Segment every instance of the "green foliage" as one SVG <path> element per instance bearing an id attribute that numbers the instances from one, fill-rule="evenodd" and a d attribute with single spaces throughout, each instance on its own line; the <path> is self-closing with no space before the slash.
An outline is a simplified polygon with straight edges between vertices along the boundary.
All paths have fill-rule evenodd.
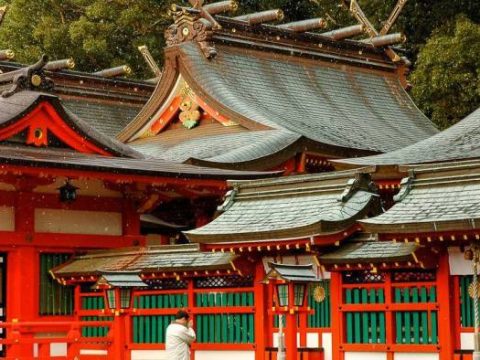
<path id="1" fill-rule="evenodd" d="M 426 112 L 440 128 L 444 128 L 458 121 L 478 107 L 480 103 L 480 26 L 463 16 L 459 16 L 456 20 L 448 22 L 432 35 L 419 55 L 415 70 L 410 78 L 413 84 L 413 95 L 422 110 Z"/>
<path id="2" fill-rule="evenodd" d="M 31 63 L 37 60 L 42 53 L 46 53 L 53 59 L 73 57 L 77 64 L 77 69 L 92 71 L 128 63 L 132 68 L 136 76 L 152 77 L 137 47 L 146 43 L 155 58 L 161 61 L 163 53 L 163 32 L 170 19 L 167 11 L 171 1 L 142 0 L 26 0 L 0 0 L 0 4 L 5 3 L 9 4 L 9 9 L 0 29 L 0 48 L 10 48 L 16 52 L 16 60 L 23 63 Z"/>
<path id="3" fill-rule="evenodd" d="M 23 63 L 31 63 L 37 60 L 42 53 L 46 53 L 53 59 L 73 57 L 79 70 L 93 71 L 128 63 L 134 71 L 133 76 L 140 78 L 153 77 L 137 49 L 139 45 L 146 44 L 159 63 L 163 61 L 164 31 L 172 21 L 167 11 L 172 2 L 187 4 L 189 0 L 0 0 L 0 5 L 9 4 L 9 9 L 0 28 L 0 49 L 12 48 L 16 53 L 16 60 Z M 415 64 L 415 70 L 411 78 L 414 85 L 413 95 L 422 109 L 442 128 L 453 123 L 480 104 L 478 89 L 478 67 L 479 49 L 478 24 L 480 20 L 480 0 L 409 0 L 391 32 L 403 31 L 407 36 L 404 52 Z M 327 30 L 357 23 L 339 0 L 239 0 L 239 14 L 275 8 L 284 9 L 286 22 L 321 16 L 327 20 Z M 380 29 L 398 0 L 358 0 L 365 13 L 376 28 Z"/>

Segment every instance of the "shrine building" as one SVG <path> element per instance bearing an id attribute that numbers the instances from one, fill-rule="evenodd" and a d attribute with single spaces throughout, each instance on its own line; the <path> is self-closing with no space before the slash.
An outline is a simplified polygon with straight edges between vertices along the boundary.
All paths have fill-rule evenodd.
<path id="1" fill-rule="evenodd" d="M 194 360 L 276 360 L 284 349 L 287 360 L 447 360 L 472 358 L 479 289 L 476 275 L 480 254 L 480 205 L 479 110 L 441 133 L 409 98 L 407 76 L 410 64 L 397 47 L 406 40 L 403 34 L 388 34 L 404 3 L 400 0 L 382 29 L 375 30 L 355 0 L 347 3 L 358 24 L 326 32 L 323 18 L 284 23 L 281 9 L 243 15 L 232 15 L 238 5 L 233 1 L 172 7 L 173 22 L 166 32 L 165 65 L 160 69 L 145 47 L 139 48 L 156 77 L 147 81 L 124 79 L 129 69 L 123 66 L 90 74 L 72 70 L 72 59 L 49 61 L 45 55 L 35 64 L 27 66 L 1 60 L 0 66 L 0 359 L 166 359 L 165 330 L 180 307 L 190 312 L 198 339 L 190 346 Z"/>

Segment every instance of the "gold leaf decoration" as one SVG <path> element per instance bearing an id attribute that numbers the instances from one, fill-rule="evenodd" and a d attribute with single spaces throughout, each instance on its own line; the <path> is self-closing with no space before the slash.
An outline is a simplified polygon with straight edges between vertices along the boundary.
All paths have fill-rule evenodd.
<path id="1" fill-rule="evenodd" d="M 475 287 L 474 283 L 471 283 L 468 288 L 468 292 L 469 296 L 473 299 L 475 296 Z M 480 283 L 477 283 L 477 297 L 480 297 Z"/>
<path id="2" fill-rule="evenodd" d="M 320 303 L 324 301 L 326 296 L 325 288 L 320 285 L 316 285 L 313 290 L 313 298 L 316 302 Z"/>

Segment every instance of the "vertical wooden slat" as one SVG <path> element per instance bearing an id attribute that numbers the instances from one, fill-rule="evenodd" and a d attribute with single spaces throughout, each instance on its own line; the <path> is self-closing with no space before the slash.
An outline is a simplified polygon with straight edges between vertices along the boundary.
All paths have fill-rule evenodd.
<path id="1" fill-rule="evenodd" d="M 376 312 L 372 312 L 370 316 L 371 324 L 371 341 L 374 345 L 378 342 L 377 327 L 377 314 Z M 369 303 L 374 304 L 376 303 L 376 290 L 374 289 L 370 289 L 370 293 L 369 296 L 370 298 Z"/>
<path id="2" fill-rule="evenodd" d="M 349 313 L 346 314 L 346 329 L 347 343 L 351 344 L 352 342 L 353 344 L 353 331 L 354 333 L 353 324 L 353 314 L 349 312 Z M 345 303 L 347 304 L 351 304 L 352 302 L 352 290 L 350 289 L 346 289 L 345 292 Z"/>
<path id="3" fill-rule="evenodd" d="M 405 335 L 405 342 L 406 344 L 410 344 L 412 339 L 411 334 L 411 312 L 406 311 L 408 312 L 403 312 L 404 317 L 405 321 L 405 331 L 404 329 Z M 410 303 L 410 289 L 406 287 L 403 291 L 403 303 Z"/>
<path id="4" fill-rule="evenodd" d="M 360 343 L 361 341 L 361 316 L 359 312 L 355 312 L 354 315 L 354 342 L 356 343 Z M 358 289 L 354 289 L 353 292 L 353 303 L 355 304 L 359 304 L 360 302 L 360 290 Z"/>
<path id="5" fill-rule="evenodd" d="M 362 314 L 362 343 L 369 343 L 370 335 L 369 327 L 370 319 L 370 313 L 369 313 L 365 311 Z M 368 293 L 367 289 L 362 289 L 361 292 L 361 303 L 364 304 L 368 304 Z"/>
<path id="6" fill-rule="evenodd" d="M 418 311 L 414 311 L 412 316 L 413 318 L 413 342 L 416 344 L 420 344 L 420 322 L 419 313 Z M 411 295 L 411 299 L 413 303 L 417 303 L 419 302 L 418 293 L 418 287 L 413 287 Z"/>
<path id="7" fill-rule="evenodd" d="M 216 343 L 220 343 L 221 341 L 222 328 L 221 330 L 222 323 L 221 320 L 221 316 L 220 314 L 216 314 L 215 317 L 215 341 Z M 221 306 L 221 299 L 222 293 L 219 293 L 215 294 L 215 306 Z"/>
<path id="8" fill-rule="evenodd" d="M 167 318 L 164 316 L 159 316 L 157 325 L 159 342 L 164 343 L 165 341 L 165 333 L 166 329 L 169 324 Z M 165 308 L 164 303 L 164 295 L 160 295 L 158 296 L 157 297 L 157 306 L 160 310 L 161 309 Z"/>
<path id="9" fill-rule="evenodd" d="M 381 343 L 386 343 L 386 327 L 385 314 L 386 313 L 382 312 L 378 314 L 379 320 L 379 330 L 380 328 L 379 341 Z M 379 289 L 378 292 L 378 302 L 381 303 L 385 303 L 385 294 L 383 289 Z"/>
<path id="10" fill-rule="evenodd" d="M 438 343 L 438 323 L 437 318 L 438 320 L 438 315 L 436 311 L 432 311 L 431 316 L 431 332 L 432 330 L 431 338 L 431 342 L 434 344 Z M 430 302 L 436 302 L 436 289 L 437 288 L 433 287 L 430 290 Z"/>
<path id="11" fill-rule="evenodd" d="M 421 320 L 422 336 L 421 341 L 424 345 L 429 343 L 429 339 L 428 328 L 429 330 L 428 321 L 428 315 L 427 311 L 422 311 L 421 316 Z M 422 303 L 426 303 L 428 301 L 427 296 L 427 288 L 423 285 L 420 291 L 420 300 Z"/>

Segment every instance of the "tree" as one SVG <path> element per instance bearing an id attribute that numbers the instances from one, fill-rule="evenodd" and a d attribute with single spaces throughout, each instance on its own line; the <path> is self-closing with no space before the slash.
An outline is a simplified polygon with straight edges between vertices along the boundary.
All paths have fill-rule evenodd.
<path id="1" fill-rule="evenodd" d="M 8 11 L 0 29 L 0 48 L 9 48 L 15 50 L 18 62 L 29 63 L 36 61 L 42 53 L 46 53 L 53 59 L 73 57 L 77 64 L 77 68 L 86 71 L 96 71 L 101 69 L 126 63 L 130 65 L 138 77 L 152 77 L 137 47 L 146 43 L 155 58 L 161 61 L 163 53 L 163 32 L 166 26 L 171 21 L 168 15 L 168 8 L 172 1 L 134 0 L 0 0 L 0 4 L 9 4 Z"/>
<path id="2" fill-rule="evenodd" d="M 419 54 L 415 69 L 411 77 L 413 85 L 412 94 L 422 110 L 441 128 L 445 128 L 455 123 L 474 110 L 480 105 L 480 25 L 476 24 L 464 16 L 459 16 L 456 20 L 450 21 L 433 34 Z"/>

